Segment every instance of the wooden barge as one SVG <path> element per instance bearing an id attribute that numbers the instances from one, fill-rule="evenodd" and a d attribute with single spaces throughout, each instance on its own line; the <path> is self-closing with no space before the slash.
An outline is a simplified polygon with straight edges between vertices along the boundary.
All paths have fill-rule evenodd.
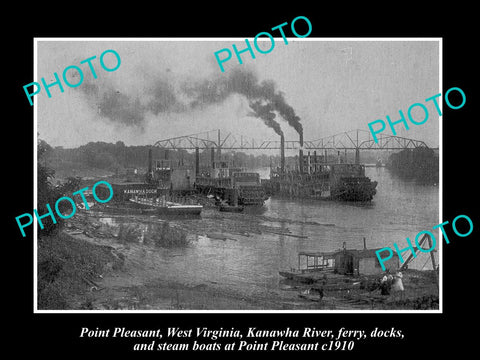
<path id="1" fill-rule="evenodd" d="M 155 184 L 150 184 L 138 182 L 111 182 L 113 193 L 113 199 L 108 203 L 98 207 L 107 212 L 122 214 L 139 214 L 183 216 L 196 216 L 200 215 L 203 209 L 202 205 L 190 203 L 182 203 L 175 201 L 168 201 L 173 199 Z M 109 194 L 109 190 L 101 184 L 98 188 L 98 192 L 101 197 Z"/>
<path id="2" fill-rule="evenodd" d="M 162 215 L 192 215 L 190 216 L 200 215 L 203 208 L 203 205 L 193 204 L 183 204 L 167 201 L 163 198 L 164 199 L 158 199 L 132 198 L 128 200 L 133 204 L 134 208 L 135 207 L 146 210 L 150 212 Z"/>
<path id="3" fill-rule="evenodd" d="M 326 285 L 329 283 L 335 287 L 339 284 L 344 287 L 346 285 L 358 282 L 361 278 L 370 276 L 377 277 L 384 272 L 380 265 L 376 253 L 377 249 L 347 249 L 344 242 L 343 249 L 331 252 L 298 252 L 298 268 L 278 272 L 283 277 L 304 284 L 312 284 L 320 282 Z M 390 272 L 394 272 L 398 270 L 400 266 L 398 257 L 393 257 L 383 264 Z"/>

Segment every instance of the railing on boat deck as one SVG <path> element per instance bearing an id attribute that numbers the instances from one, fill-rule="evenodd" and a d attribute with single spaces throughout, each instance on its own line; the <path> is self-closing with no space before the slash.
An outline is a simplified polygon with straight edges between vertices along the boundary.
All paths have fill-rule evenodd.
<path id="1" fill-rule="evenodd" d="M 298 269 L 303 272 L 311 270 L 319 270 L 329 268 L 333 268 L 334 263 L 334 257 L 333 253 L 328 253 L 320 252 L 322 253 L 314 252 L 298 252 Z M 306 268 L 302 269 L 301 262 L 301 257 L 305 257 L 306 261 Z M 308 259 L 313 258 L 313 264 L 310 263 Z M 332 259 L 333 261 L 328 261 Z"/>

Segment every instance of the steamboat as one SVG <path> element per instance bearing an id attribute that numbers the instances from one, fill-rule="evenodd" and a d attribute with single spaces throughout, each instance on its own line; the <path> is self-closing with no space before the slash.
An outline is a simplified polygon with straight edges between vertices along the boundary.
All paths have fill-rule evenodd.
<path id="1" fill-rule="evenodd" d="M 376 193 L 377 182 L 365 176 L 365 166 L 359 163 L 359 154 L 357 149 L 354 163 L 346 163 L 346 156 L 343 160 L 338 153 L 336 161 L 327 158 L 326 154 L 317 156 L 316 150 L 311 154 L 304 155 L 303 150 L 299 150 L 298 165 L 293 168 L 285 168 L 284 143 L 282 136 L 281 147 L 280 166 L 270 168 L 270 179 L 262 180 L 262 184 L 267 194 L 271 196 L 279 195 L 300 198 L 329 199 L 343 201 L 353 201 L 366 202 L 371 201 Z M 303 147 L 303 138 L 300 142 Z"/>
<path id="2" fill-rule="evenodd" d="M 229 162 L 223 161 L 213 162 L 211 167 L 204 169 L 196 176 L 195 186 L 198 192 L 212 195 L 231 206 L 221 208 L 222 211 L 228 211 L 231 209 L 243 209 L 243 206 L 262 206 L 268 198 L 264 188 L 262 186 L 259 173 L 254 172 L 250 172 L 242 168 L 232 166 Z"/>

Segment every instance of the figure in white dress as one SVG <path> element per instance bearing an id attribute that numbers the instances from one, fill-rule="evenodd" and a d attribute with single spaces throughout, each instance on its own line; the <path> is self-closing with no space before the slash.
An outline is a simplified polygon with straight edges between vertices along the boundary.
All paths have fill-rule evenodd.
<path id="1" fill-rule="evenodd" d="M 396 293 L 399 292 L 401 300 L 404 296 L 404 288 L 402 278 L 403 278 L 403 274 L 399 271 L 395 274 L 393 281 L 392 286 L 391 288 L 392 292 Z"/>

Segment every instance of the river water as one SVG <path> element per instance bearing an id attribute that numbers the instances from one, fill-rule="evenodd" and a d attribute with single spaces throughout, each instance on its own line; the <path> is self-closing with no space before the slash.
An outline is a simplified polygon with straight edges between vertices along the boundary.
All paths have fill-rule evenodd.
<path id="1" fill-rule="evenodd" d="M 394 176 L 385 168 L 366 167 L 366 175 L 378 182 L 376 195 L 370 204 L 364 205 L 343 202 L 283 199 L 270 198 L 262 209 L 247 209 L 242 213 L 222 213 L 214 209 L 204 209 L 200 219 L 182 220 L 170 220 L 170 225 L 182 228 L 187 231 L 190 244 L 183 248 L 165 249 L 138 245 L 135 256 L 155 273 L 161 274 L 162 278 L 192 285 L 208 283 L 249 295 L 277 292 L 281 289 L 281 278 L 278 271 L 298 267 L 298 251 L 332 251 L 342 248 L 345 241 L 347 248 L 362 249 L 364 236 L 368 248 L 393 247 L 394 241 L 403 249 L 407 236 L 413 241 L 420 230 L 430 230 L 439 223 L 439 186 L 417 184 L 413 181 L 404 181 Z M 101 221 L 115 226 L 121 223 L 135 223 L 138 218 L 104 215 Z M 421 254 L 409 267 L 418 269 L 432 269 L 429 254 Z M 140 226 L 147 232 L 151 227 L 148 222 L 164 221 L 155 217 L 142 218 Z M 438 240 L 438 231 L 434 232 Z"/>

